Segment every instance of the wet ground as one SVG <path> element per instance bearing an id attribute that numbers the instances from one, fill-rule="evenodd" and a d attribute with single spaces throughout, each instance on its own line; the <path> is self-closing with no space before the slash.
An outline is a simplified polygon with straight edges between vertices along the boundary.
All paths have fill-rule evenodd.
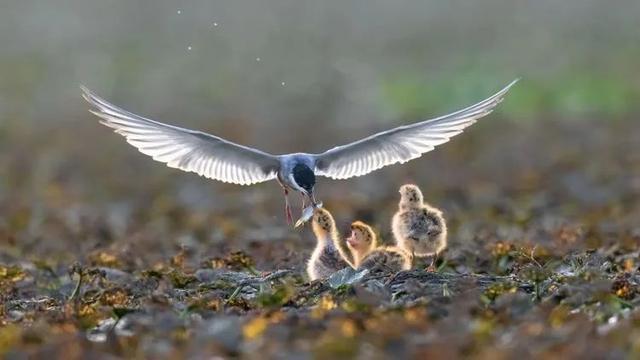
<path id="1" fill-rule="evenodd" d="M 341 272 L 328 281 L 309 282 L 302 270 L 315 242 L 308 228 L 299 231 L 286 227 L 280 190 L 274 182 L 247 188 L 216 184 L 154 163 L 90 120 L 73 130 L 52 128 L 34 130 L 15 122 L 0 130 L 0 352 L 8 357 L 39 356 L 72 358 L 124 356 L 146 358 L 232 356 L 255 358 L 385 358 L 463 357 L 486 358 L 640 358 L 640 121 L 557 120 L 545 119 L 518 124 L 497 118 L 492 125 L 477 126 L 424 158 L 351 181 L 319 183 L 319 196 L 343 229 L 355 218 L 371 223 L 386 242 L 391 241 L 389 223 L 397 202 L 397 187 L 408 181 L 420 184 L 430 204 L 442 208 L 449 223 L 450 246 L 437 263 L 437 272 L 426 272 L 422 263 L 414 270 L 387 277 Z"/>

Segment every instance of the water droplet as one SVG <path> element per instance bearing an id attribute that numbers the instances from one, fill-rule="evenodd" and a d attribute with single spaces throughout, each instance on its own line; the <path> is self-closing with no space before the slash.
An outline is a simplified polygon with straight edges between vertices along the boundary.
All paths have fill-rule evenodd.
<path id="1" fill-rule="evenodd" d="M 285 86 L 285 82 L 281 82 L 281 85 L 284 86 Z"/>
<path id="2" fill-rule="evenodd" d="M 217 21 L 216 23 L 215 21 L 213 24 L 214 27 L 217 27 L 218 25 Z"/>
<path id="3" fill-rule="evenodd" d="M 177 10 L 177 14 L 179 15 L 183 12 L 181 10 Z"/>
<path id="4" fill-rule="evenodd" d="M 256 59 L 257 62 L 260 62 L 261 60 L 260 56 L 259 58 L 258 56 Z"/>
<path id="5" fill-rule="evenodd" d="M 192 49 L 192 46 L 188 46 L 187 49 L 189 51 L 193 50 Z"/>

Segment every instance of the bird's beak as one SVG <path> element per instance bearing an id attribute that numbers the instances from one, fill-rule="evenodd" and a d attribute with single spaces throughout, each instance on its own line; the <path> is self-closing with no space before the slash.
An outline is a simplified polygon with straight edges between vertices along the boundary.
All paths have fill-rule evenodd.
<path id="1" fill-rule="evenodd" d="M 305 191 L 306 196 L 307 196 L 313 205 L 314 207 L 318 207 L 317 200 L 316 202 L 315 195 L 313 190 L 312 188 L 309 192 Z"/>
<path id="2" fill-rule="evenodd" d="M 352 247 L 356 245 L 356 241 L 354 232 L 352 231 L 349 237 L 348 236 L 345 240 L 348 244 L 352 246 Z"/>

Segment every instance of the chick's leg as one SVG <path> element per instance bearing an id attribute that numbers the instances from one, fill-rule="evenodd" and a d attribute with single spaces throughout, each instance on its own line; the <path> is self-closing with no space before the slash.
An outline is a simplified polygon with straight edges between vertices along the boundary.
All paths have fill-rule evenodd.
<path id="1" fill-rule="evenodd" d="M 437 261 L 438 254 L 436 252 L 435 254 L 431 256 L 431 261 L 430 265 L 426 268 L 426 271 L 431 272 L 436 272 L 436 268 L 435 265 Z"/>

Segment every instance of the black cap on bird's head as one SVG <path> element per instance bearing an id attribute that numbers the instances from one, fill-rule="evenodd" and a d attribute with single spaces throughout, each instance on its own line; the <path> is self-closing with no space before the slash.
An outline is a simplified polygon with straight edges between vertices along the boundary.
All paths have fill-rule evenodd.
<path id="1" fill-rule="evenodd" d="M 301 163 L 295 165 L 292 171 L 294 181 L 305 193 L 315 203 L 313 196 L 313 190 L 316 182 L 315 175 L 311 168 Z"/>

